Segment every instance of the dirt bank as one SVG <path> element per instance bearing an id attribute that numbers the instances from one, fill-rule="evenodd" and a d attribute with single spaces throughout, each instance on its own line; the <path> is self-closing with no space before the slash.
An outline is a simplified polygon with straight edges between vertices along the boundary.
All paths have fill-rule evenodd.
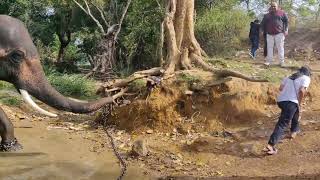
<path id="1" fill-rule="evenodd" d="M 174 79 L 169 85 L 164 85 L 151 92 L 149 96 L 143 97 L 126 106 L 118 108 L 111 114 L 109 123 L 116 125 L 118 128 L 135 133 L 144 132 L 149 129 L 153 129 L 157 132 L 170 132 L 175 128 L 181 131 L 180 133 L 187 133 L 188 131 L 205 132 L 222 130 L 225 124 L 233 125 L 244 124 L 249 124 L 257 118 L 266 116 L 267 112 L 265 108 L 267 106 L 275 104 L 275 94 L 277 90 L 276 86 L 270 83 L 254 83 L 236 78 L 232 81 L 218 85 L 208 87 L 202 85 L 212 81 L 209 73 L 198 71 L 186 71 L 185 73 L 192 77 L 196 77 L 199 81 L 192 82 L 182 81 L 178 78 Z M 186 93 L 193 89 L 192 95 Z M 196 85 L 198 89 L 194 90 Z"/>

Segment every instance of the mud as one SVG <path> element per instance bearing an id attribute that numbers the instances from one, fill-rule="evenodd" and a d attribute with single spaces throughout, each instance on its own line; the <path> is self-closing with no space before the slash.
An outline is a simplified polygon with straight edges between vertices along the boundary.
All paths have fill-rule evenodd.
<path id="1" fill-rule="evenodd" d="M 81 119 L 88 119 L 89 116 L 82 117 L 77 115 L 62 114 L 61 119 L 43 118 L 23 112 L 18 108 L 5 108 L 5 111 L 9 113 L 14 122 L 16 136 L 24 148 L 22 151 L 9 153 L 0 153 L 0 179 L 7 180 L 15 179 L 52 180 L 96 179 L 94 180 L 116 179 L 120 173 L 120 168 L 117 160 L 108 145 L 108 139 L 104 136 L 103 131 L 93 129 L 89 130 L 81 130 L 75 131 L 76 128 L 66 128 L 62 126 L 68 118 L 76 119 L 81 122 Z M 138 166 L 129 166 L 125 179 L 149 179 Z"/>

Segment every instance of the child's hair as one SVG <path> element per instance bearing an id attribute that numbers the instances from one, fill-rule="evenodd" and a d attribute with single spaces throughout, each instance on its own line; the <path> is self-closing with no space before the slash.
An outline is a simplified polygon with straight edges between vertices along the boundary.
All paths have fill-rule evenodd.
<path id="1" fill-rule="evenodd" d="M 259 23 L 260 22 L 257 18 L 256 20 L 255 18 L 254 23 Z"/>

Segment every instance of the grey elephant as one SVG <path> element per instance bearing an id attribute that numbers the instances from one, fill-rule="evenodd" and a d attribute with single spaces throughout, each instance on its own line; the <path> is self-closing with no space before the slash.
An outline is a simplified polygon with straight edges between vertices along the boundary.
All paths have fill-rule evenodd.
<path id="1" fill-rule="evenodd" d="M 43 114 L 54 117 L 58 115 L 49 112 L 41 108 L 31 99 L 31 95 L 50 106 L 57 109 L 77 113 L 87 113 L 95 111 L 107 104 L 112 103 L 117 98 L 123 95 L 124 90 L 111 97 L 107 97 L 91 102 L 86 103 L 73 100 L 63 96 L 50 85 L 47 80 L 40 62 L 40 58 L 37 50 L 31 39 L 27 29 L 21 21 L 15 18 L 5 15 L 0 15 L 0 80 L 3 80 L 13 84 L 22 96 L 24 100 L 36 110 Z M 15 138 L 13 125 L 6 115 L 2 108 L 0 106 L 0 137 L 1 135 L 0 151 L 15 151 L 21 149 L 22 147 Z"/>

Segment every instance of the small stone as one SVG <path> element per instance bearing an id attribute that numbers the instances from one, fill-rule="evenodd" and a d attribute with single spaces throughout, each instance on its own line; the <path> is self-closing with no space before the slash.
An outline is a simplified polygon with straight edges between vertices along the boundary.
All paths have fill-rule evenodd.
<path id="1" fill-rule="evenodd" d="M 132 155 L 137 156 L 146 156 L 148 154 L 149 150 L 147 146 L 147 144 L 146 140 L 142 139 L 138 139 L 140 140 L 135 141 L 132 146 L 132 150 L 131 151 Z"/>
<path id="2" fill-rule="evenodd" d="M 220 176 L 223 176 L 223 173 L 220 171 L 216 171 L 215 173 Z"/>
<path id="3" fill-rule="evenodd" d="M 258 125 L 262 125 L 264 123 L 262 121 L 258 121 L 257 123 Z"/>
<path id="4" fill-rule="evenodd" d="M 117 134 L 117 136 L 121 136 L 123 133 L 123 131 L 118 131 Z"/>
<path id="5" fill-rule="evenodd" d="M 193 93 L 193 91 L 187 90 L 185 91 L 185 95 L 192 95 Z"/>
<path id="6" fill-rule="evenodd" d="M 146 133 L 148 134 L 152 134 L 153 132 L 153 130 L 149 129 L 151 130 L 147 130 Z"/>

